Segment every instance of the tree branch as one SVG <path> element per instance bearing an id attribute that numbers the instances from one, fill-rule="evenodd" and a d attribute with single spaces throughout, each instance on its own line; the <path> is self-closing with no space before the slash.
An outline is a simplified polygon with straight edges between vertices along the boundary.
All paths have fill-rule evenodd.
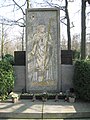
<path id="1" fill-rule="evenodd" d="M 65 13 L 65 6 L 61 6 L 57 4 L 51 3 L 46 0 L 45 1 L 48 5 L 52 7 L 57 7 L 61 9 L 59 10 L 63 10 Z"/>
<path id="2" fill-rule="evenodd" d="M 25 27 L 25 22 L 20 22 L 20 20 L 24 20 L 25 19 L 21 18 L 17 20 L 12 20 L 4 18 L 1 16 L 0 17 L 0 22 L 1 20 L 0 24 L 2 24 L 2 23 L 6 25 L 12 26 L 13 25 L 17 25 L 21 27 Z"/>
<path id="3" fill-rule="evenodd" d="M 60 22 L 67 26 L 68 25 L 61 20 L 60 21 Z"/>
<path id="4" fill-rule="evenodd" d="M 21 6 L 19 6 L 15 0 L 12 1 L 16 4 L 14 5 L 16 5 L 20 8 L 23 14 L 24 16 L 25 14 Z"/>
<path id="5" fill-rule="evenodd" d="M 1 5 L 1 7 L 0 8 L 9 7 L 15 4 L 10 4 L 8 5 Z"/>

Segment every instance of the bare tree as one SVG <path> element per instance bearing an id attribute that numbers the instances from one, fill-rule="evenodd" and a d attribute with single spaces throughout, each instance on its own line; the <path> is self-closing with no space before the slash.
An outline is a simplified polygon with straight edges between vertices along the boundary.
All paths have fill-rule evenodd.
<path id="1" fill-rule="evenodd" d="M 86 14 L 85 16 L 86 8 L 86 1 L 84 0 L 82 0 L 82 4 L 81 9 L 82 7 L 81 12 L 81 59 L 85 59 L 86 55 Z"/>
<path id="2" fill-rule="evenodd" d="M 67 41 L 64 35 L 62 35 L 61 44 L 61 49 L 63 50 L 67 50 Z"/>
<path id="3" fill-rule="evenodd" d="M 46 0 L 46 1 L 51 7 L 55 6 L 53 7 L 57 7 L 61 10 L 65 12 L 65 16 L 64 17 L 60 19 L 60 22 L 67 26 L 67 39 L 68 45 L 67 43 L 68 48 L 67 46 L 68 50 L 71 50 L 71 39 L 70 26 L 70 21 L 68 9 L 68 0 L 65 0 L 65 2 L 65 6 L 60 6 L 57 4 L 53 4 L 49 2 Z M 63 22 L 63 20 L 65 20 L 66 18 L 67 22 L 68 23 Z M 63 1 L 64 1 L 64 0 L 61 0 Z"/>
<path id="4" fill-rule="evenodd" d="M 1 40 L 1 57 L 3 60 L 4 48 L 4 31 L 3 22 L 2 24 L 2 32 L 1 37 L 2 35 Z"/>
<path id="5" fill-rule="evenodd" d="M 68 44 L 68 50 L 71 50 L 71 40 L 70 27 L 70 20 L 68 10 L 68 2 L 69 1 L 65 0 L 65 10 L 67 22 L 67 32 Z"/>
<path id="6" fill-rule="evenodd" d="M 71 44 L 72 48 L 71 46 L 72 50 L 75 50 L 80 52 L 80 35 L 78 34 L 74 34 L 72 38 L 72 43 L 71 41 L 72 45 Z"/>
<path id="7" fill-rule="evenodd" d="M 18 2 L 15 1 L 17 0 L 12 0 L 13 3 L 10 4 L 10 3 L 7 5 L 3 5 L 0 7 L 8 7 L 13 6 L 13 12 L 15 12 L 19 11 L 20 12 L 21 10 L 22 14 L 22 17 L 16 20 L 15 19 L 13 20 L 6 18 L 2 16 L 0 16 L 0 20 L 1 24 L 4 23 L 2 24 L 12 26 L 17 25 L 21 27 L 22 27 L 22 33 L 23 31 L 22 36 L 22 50 L 24 50 L 24 30 L 26 22 L 25 19 L 25 5 L 27 9 L 29 8 L 30 0 L 25 0 L 25 2 L 21 5 L 20 6 Z M 3 46 L 2 45 L 2 48 L 0 49 L 2 49 L 1 52 L 3 49 L 2 50 Z M 5 2 L 9 2 L 7 1 L 9 0 L 5 1 Z M 3 35 L 2 34 L 2 36 L 3 36 Z M 2 39 L 3 39 L 3 38 L 2 37 Z"/>
<path id="8" fill-rule="evenodd" d="M 1 30 L 2 28 L 1 33 L 1 45 L 0 43 L 1 47 L 1 52 L 0 50 L 1 54 L 1 58 L 3 59 L 3 56 L 8 53 L 8 54 L 13 52 L 14 51 L 11 52 L 12 48 L 11 50 L 12 45 L 12 41 L 9 39 L 6 26 L 2 23 L 2 25 Z"/>
<path id="9" fill-rule="evenodd" d="M 15 46 L 15 50 L 17 51 L 21 51 L 22 49 L 22 36 L 17 36 L 15 37 L 16 41 L 14 44 Z"/>
<path id="10" fill-rule="evenodd" d="M 26 24 L 24 17 L 25 19 L 24 15 L 25 16 L 24 10 L 22 9 L 22 5 L 21 7 L 15 0 L 12 0 L 18 8 L 22 11 L 24 24 L 23 28 L 22 32 L 23 30 L 22 35 L 22 52 L 24 49 L 24 28 Z M 30 0 L 25 0 L 25 4 L 23 5 L 27 4 L 27 9 L 29 9 L 30 5 Z"/>
<path id="11" fill-rule="evenodd" d="M 29 9 L 30 5 L 30 0 L 26 0 L 27 4 L 27 9 Z"/>
<path id="12" fill-rule="evenodd" d="M 86 3 L 87 1 L 90 5 L 90 0 L 82 0 L 81 11 L 81 59 L 85 59 L 86 57 Z"/>

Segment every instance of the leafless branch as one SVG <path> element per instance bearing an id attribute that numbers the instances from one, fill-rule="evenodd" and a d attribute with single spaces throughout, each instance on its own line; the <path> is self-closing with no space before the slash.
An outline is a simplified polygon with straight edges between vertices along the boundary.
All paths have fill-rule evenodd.
<path id="1" fill-rule="evenodd" d="M 60 22 L 67 26 L 68 25 L 61 20 L 60 21 Z"/>
<path id="2" fill-rule="evenodd" d="M 90 15 L 90 12 L 88 12 L 87 15 Z"/>
<path id="3" fill-rule="evenodd" d="M 59 9 L 65 11 L 65 6 L 61 6 L 57 4 L 51 3 L 46 0 L 45 1 L 48 5 L 52 7 L 56 7 L 61 8 Z"/>
<path id="4" fill-rule="evenodd" d="M 63 19 L 60 19 L 61 21 L 67 18 L 66 17 L 65 15 L 64 17 L 61 18 Z"/>
<path id="5" fill-rule="evenodd" d="M 13 1 L 17 7 L 18 6 L 20 8 L 23 14 L 24 16 L 25 14 L 21 6 L 17 4 L 18 3 L 14 0 Z"/>
<path id="6" fill-rule="evenodd" d="M 26 0 L 24 4 L 20 6 L 21 8 L 25 6 L 26 4 Z M 19 9 L 20 8 L 16 9 L 19 10 Z"/>
<path id="7" fill-rule="evenodd" d="M 2 24 L 2 23 L 6 25 L 12 26 L 13 25 L 17 25 L 21 27 L 25 27 L 25 22 L 21 22 L 20 20 L 24 20 L 25 19 L 21 18 L 17 20 L 12 20 L 4 18 L 1 16 L 0 17 L 0 22 L 1 20 L 0 24 Z"/>
<path id="8" fill-rule="evenodd" d="M 11 4 L 7 5 L 1 5 L 0 8 L 2 8 L 6 7 L 6 8 L 14 5 L 15 4 Z"/>

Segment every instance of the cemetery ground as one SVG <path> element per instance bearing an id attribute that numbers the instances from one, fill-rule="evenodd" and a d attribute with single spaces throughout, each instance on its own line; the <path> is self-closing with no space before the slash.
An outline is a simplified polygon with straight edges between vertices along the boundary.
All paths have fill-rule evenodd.
<path id="1" fill-rule="evenodd" d="M 32 99 L 19 99 L 19 101 L 15 103 L 14 102 L 13 104 L 11 99 L 8 99 L 4 101 L 0 101 L 0 120 L 19 120 L 17 119 L 22 120 L 27 120 L 25 119 L 30 120 L 28 119 L 35 120 L 51 120 L 49 119 L 53 120 L 57 119 L 58 120 L 90 120 L 90 102 L 86 102 L 78 100 L 75 101 L 77 102 L 72 103 L 68 102 L 63 99 L 59 99 L 59 100 L 55 102 L 55 99 L 50 99 L 45 102 L 41 101 L 43 100 L 38 100 L 36 99 L 33 103 Z"/>

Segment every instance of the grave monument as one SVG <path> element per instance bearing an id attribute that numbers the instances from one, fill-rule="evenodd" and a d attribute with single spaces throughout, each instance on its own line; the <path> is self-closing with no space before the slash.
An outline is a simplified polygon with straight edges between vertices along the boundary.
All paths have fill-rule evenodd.
<path id="1" fill-rule="evenodd" d="M 60 17 L 60 10 L 56 8 L 35 8 L 26 10 L 26 88 L 27 92 L 34 91 L 40 92 L 47 91 L 53 92 L 56 91 L 60 91 L 61 72 L 61 68 L 60 70 L 61 65 L 60 41 L 60 25 L 59 21 Z"/>

